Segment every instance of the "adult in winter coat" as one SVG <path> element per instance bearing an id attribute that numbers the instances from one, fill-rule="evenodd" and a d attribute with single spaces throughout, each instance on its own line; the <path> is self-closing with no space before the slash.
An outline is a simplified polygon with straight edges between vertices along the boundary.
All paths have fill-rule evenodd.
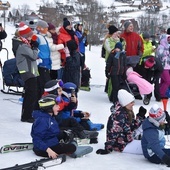
<path id="1" fill-rule="evenodd" d="M 83 31 L 85 32 L 82 32 L 83 28 L 83 24 L 81 23 L 77 23 L 75 26 L 75 33 L 78 38 L 79 42 L 79 51 L 81 54 L 81 60 L 83 68 L 82 69 L 84 68 L 85 64 L 85 48 L 87 45 L 87 32 Z"/>
<path id="2" fill-rule="evenodd" d="M 170 166 L 170 149 L 165 149 L 165 136 L 164 138 L 165 132 L 164 133 L 166 115 L 165 112 L 156 104 L 154 104 L 150 110 L 149 113 L 149 117 L 145 119 L 143 123 L 142 124 L 143 133 L 141 141 L 143 153 L 144 157 L 150 161 L 151 162 L 156 164 L 160 164 L 164 163 L 169 166 Z"/>
<path id="3" fill-rule="evenodd" d="M 71 154 L 75 152 L 77 147 L 73 144 L 68 142 L 66 145 L 66 143 L 62 143 L 58 142 L 63 138 L 66 139 L 67 137 L 66 133 L 61 134 L 57 121 L 56 121 L 54 116 L 58 115 L 59 108 L 57 96 L 53 95 L 48 95 L 43 97 L 39 100 L 39 104 L 40 110 L 36 110 L 33 112 L 33 116 L 35 120 L 35 121 L 32 126 L 31 134 L 33 142 L 34 147 L 33 150 L 37 156 L 56 158 L 59 154 Z"/>
<path id="4" fill-rule="evenodd" d="M 146 109 L 141 106 L 139 109 L 139 113 L 135 116 L 133 111 L 134 101 L 135 100 L 134 96 L 125 90 L 123 89 L 122 89 L 118 91 L 118 98 L 119 102 L 117 102 L 116 106 L 112 106 L 111 108 L 111 112 L 112 112 L 108 119 L 107 126 L 106 136 L 105 149 L 100 149 L 95 152 L 98 154 L 107 154 L 113 151 L 125 152 L 125 150 L 130 150 L 127 152 L 132 153 L 140 154 L 142 153 L 141 148 L 141 144 L 139 140 L 134 140 L 134 134 L 135 130 L 139 128 L 145 117 L 146 111 Z M 132 149 L 131 147 L 132 144 Z M 134 149 L 135 151 L 132 150 Z"/>
<path id="5" fill-rule="evenodd" d="M 109 97 L 110 101 L 114 104 L 118 101 L 117 95 L 118 91 L 124 83 L 124 79 L 126 72 L 126 55 L 124 50 L 123 52 L 123 47 L 121 42 L 117 42 L 114 49 L 114 52 L 110 53 L 108 58 L 106 62 L 106 66 L 105 71 L 106 77 L 111 79 L 111 95 Z"/>
<path id="6" fill-rule="evenodd" d="M 2 23 L 0 26 L 0 52 L 2 49 L 3 45 L 1 40 L 6 38 L 7 36 L 7 34 L 5 30 L 2 26 Z"/>
<path id="7" fill-rule="evenodd" d="M 105 55 L 105 61 L 107 61 L 107 59 L 111 51 L 115 48 L 115 44 L 120 41 L 118 34 L 118 28 L 113 25 L 110 25 L 108 28 L 109 32 L 107 36 L 106 36 L 104 41 Z"/>
<path id="8" fill-rule="evenodd" d="M 39 61 L 38 67 L 39 73 L 40 75 L 38 79 L 38 99 L 40 99 L 44 91 L 44 87 L 45 83 L 49 81 L 51 79 L 50 74 L 51 65 L 50 50 L 49 45 L 47 40 L 47 36 L 48 26 L 47 22 L 42 20 L 39 20 L 36 25 L 37 35 L 38 38 L 37 41 L 39 44 L 38 48 L 39 50 L 38 56 L 40 59 L 40 63 Z M 38 106 L 38 103 L 37 104 Z"/>
<path id="9" fill-rule="evenodd" d="M 32 123 L 34 121 L 32 117 L 32 112 L 34 108 L 34 106 L 37 100 L 37 76 L 39 75 L 36 61 L 38 57 L 38 43 L 35 41 L 31 40 L 33 33 L 31 29 L 31 28 L 26 25 L 22 25 L 22 26 L 18 28 L 20 39 L 22 43 L 19 44 L 17 49 L 16 52 L 16 61 L 17 67 L 22 78 L 24 82 L 24 91 L 23 95 L 24 99 L 22 106 L 21 121 L 26 122 L 30 122 Z"/>
<path id="10" fill-rule="evenodd" d="M 156 47 L 153 46 L 151 41 L 150 40 L 150 34 L 147 32 L 145 32 L 140 35 L 143 41 L 144 47 L 144 51 L 142 56 L 140 60 L 140 62 L 134 69 L 134 71 L 138 72 L 144 79 L 151 83 L 155 85 L 154 88 L 154 94 L 157 102 L 161 100 L 160 96 L 159 87 L 159 81 L 161 73 L 163 69 L 161 65 L 160 59 L 154 57 L 154 52 L 155 54 Z M 151 93 L 147 95 L 145 95 L 144 100 L 143 102 L 148 105 L 152 96 L 152 93 Z"/>
<path id="11" fill-rule="evenodd" d="M 50 50 L 51 66 L 50 73 L 51 79 L 58 79 L 58 73 L 60 72 L 61 66 L 61 55 L 59 51 L 60 50 L 64 49 L 64 45 L 62 44 L 57 44 L 57 38 L 58 36 L 56 32 L 55 27 L 53 24 L 49 23 L 48 22 L 48 26 L 47 39 Z"/>
<path id="12" fill-rule="evenodd" d="M 126 21 L 124 24 L 124 28 L 125 28 L 124 32 L 119 36 L 123 38 L 124 38 L 126 42 L 126 50 L 125 48 L 127 59 L 127 64 L 133 67 L 135 67 L 138 62 L 139 64 L 140 57 L 142 56 L 144 48 L 142 39 L 139 34 L 138 35 L 135 31 L 134 33 L 134 27 L 132 22 L 130 21 Z"/>
<path id="13" fill-rule="evenodd" d="M 156 57 L 157 57 L 161 60 L 163 68 L 163 71 L 161 75 L 160 88 L 160 95 L 164 106 L 164 110 L 166 110 L 168 100 L 166 94 L 167 91 L 170 85 L 170 47 L 169 49 L 170 45 L 169 46 L 170 42 L 170 35 L 165 34 L 161 36 L 160 43 L 156 51 Z"/>
<path id="14" fill-rule="evenodd" d="M 59 30 L 58 40 L 58 44 L 63 44 L 66 48 L 66 45 L 69 40 L 73 40 L 76 41 L 76 44 L 79 45 L 79 42 L 77 36 L 76 36 L 74 31 L 70 22 L 67 18 L 64 18 L 63 21 L 63 25 Z M 67 48 L 63 50 L 60 50 L 61 56 L 61 60 L 63 68 L 65 65 L 67 52 Z M 78 52 L 78 47 L 77 50 Z"/>
<path id="15" fill-rule="evenodd" d="M 70 54 L 71 55 L 66 58 L 66 62 L 63 74 L 63 79 L 62 79 L 64 83 L 69 82 L 70 82 L 74 83 L 77 87 L 78 90 L 80 86 L 80 71 L 82 66 L 81 63 L 81 56 L 79 52 L 77 52 L 77 50 L 78 46 L 74 40 L 70 40 L 68 41 L 67 41 L 66 45 L 68 48 Z"/>

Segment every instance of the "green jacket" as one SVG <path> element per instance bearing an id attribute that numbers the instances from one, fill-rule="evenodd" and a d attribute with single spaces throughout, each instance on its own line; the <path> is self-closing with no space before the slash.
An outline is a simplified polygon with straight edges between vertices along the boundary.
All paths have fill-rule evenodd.
<path id="1" fill-rule="evenodd" d="M 143 41 L 144 47 L 143 55 L 142 56 L 140 60 L 140 64 L 141 64 L 144 58 L 144 57 L 152 55 L 154 55 L 153 52 L 153 47 L 151 41 L 145 41 L 142 36 L 142 34 L 140 35 Z"/>

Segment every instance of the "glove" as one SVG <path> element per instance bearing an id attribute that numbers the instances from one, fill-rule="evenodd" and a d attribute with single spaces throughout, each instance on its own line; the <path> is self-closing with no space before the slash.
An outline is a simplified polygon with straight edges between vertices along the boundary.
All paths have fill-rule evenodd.
<path id="1" fill-rule="evenodd" d="M 162 161 L 168 166 L 166 167 L 170 167 L 170 157 L 169 156 L 165 154 L 162 159 Z"/>
<path id="2" fill-rule="evenodd" d="M 166 120 L 168 124 L 169 126 L 170 124 L 170 116 L 167 111 L 164 111 L 166 115 Z"/>
<path id="3" fill-rule="evenodd" d="M 72 131 L 73 130 L 68 130 L 70 129 L 66 130 L 63 131 L 64 135 L 63 139 L 65 144 L 67 144 L 73 141 L 74 135 Z"/>
<path id="4" fill-rule="evenodd" d="M 38 49 L 39 43 L 36 41 L 31 40 L 31 44 L 30 42 L 31 47 L 33 50 Z"/>
<path id="5" fill-rule="evenodd" d="M 111 153 L 110 152 L 104 149 L 98 149 L 96 152 L 96 154 L 100 154 L 103 155 Z"/>
<path id="6" fill-rule="evenodd" d="M 143 117 L 141 118 L 145 118 L 145 115 L 147 111 L 142 105 L 139 109 L 138 116 Z"/>
<path id="7" fill-rule="evenodd" d="M 87 35 L 87 33 L 85 32 L 83 32 L 83 36 L 86 37 Z"/>

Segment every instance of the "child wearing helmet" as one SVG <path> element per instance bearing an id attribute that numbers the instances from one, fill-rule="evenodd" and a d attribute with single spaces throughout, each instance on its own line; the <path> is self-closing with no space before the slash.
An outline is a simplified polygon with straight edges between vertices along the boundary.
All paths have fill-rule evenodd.
<path id="1" fill-rule="evenodd" d="M 43 96 L 38 102 L 40 109 L 41 110 L 35 110 L 32 115 L 35 120 L 32 126 L 31 134 L 33 142 L 34 147 L 33 148 L 34 153 L 38 156 L 55 158 L 60 154 L 71 154 L 75 152 L 76 150 L 76 146 L 70 142 L 66 143 L 61 143 L 59 142 L 61 138 L 66 139 L 64 138 L 68 138 L 68 134 L 61 132 L 60 131 L 57 121 L 55 120 L 55 116 L 58 115 L 60 98 L 59 97 L 58 99 L 56 95 L 48 94 L 50 95 Z"/>

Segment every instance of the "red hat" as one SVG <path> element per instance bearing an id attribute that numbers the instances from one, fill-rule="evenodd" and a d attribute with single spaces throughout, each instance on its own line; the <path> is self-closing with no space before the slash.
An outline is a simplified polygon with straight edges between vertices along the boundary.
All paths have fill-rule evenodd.
<path id="1" fill-rule="evenodd" d="M 155 62 L 154 57 L 151 57 L 149 58 L 145 61 L 144 66 L 148 68 L 152 68 L 154 66 Z"/>
<path id="2" fill-rule="evenodd" d="M 20 27 L 18 29 L 19 35 L 22 37 L 27 38 L 32 36 L 33 34 L 33 32 L 29 26 L 22 24 L 20 24 Z"/>

